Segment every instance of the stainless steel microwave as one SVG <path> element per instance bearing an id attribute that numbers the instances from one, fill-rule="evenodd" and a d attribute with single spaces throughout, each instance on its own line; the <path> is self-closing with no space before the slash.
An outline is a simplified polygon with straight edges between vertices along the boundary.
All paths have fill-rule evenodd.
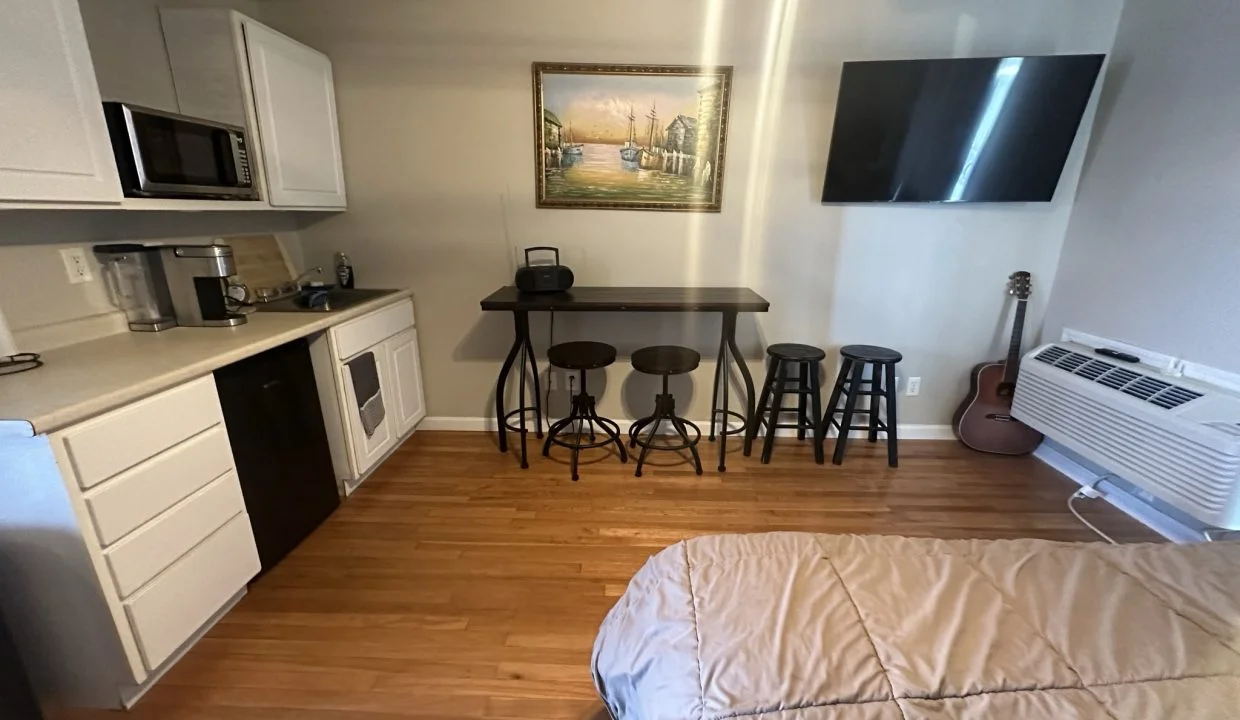
<path id="1" fill-rule="evenodd" d="M 245 129 L 240 127 L 173 114 L 120 102 L 104 102 L 104 110 L 124 193 L 127 197 L 257 200 L 259 195 L 255 186 Z"/>

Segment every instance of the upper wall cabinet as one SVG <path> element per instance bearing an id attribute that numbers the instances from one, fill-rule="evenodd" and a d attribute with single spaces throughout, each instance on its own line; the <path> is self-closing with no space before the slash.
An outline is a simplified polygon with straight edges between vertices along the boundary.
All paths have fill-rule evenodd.
<path id="1" fill-rule="evenodd" d="M 82 21 L 76 0 L 0 0 L 0 100 L 0 202 L 120 203 L 122 195 Z"/>
<path id="2" fill-rule="evenodd" d="M 261 149 L 261 174 L 270 206 L 279 208 L 340 210 L 346 206 L 331 61 L 326 56 L 236 12 L 212 9 L 162 9 L 161 18 L 178 102 L 183 113 L 248 127 Z"/>
<path id="3" fill-rule="evenodd" d="M 346 203 L 331 64 L 326 56 L 254 22 L 243 22 L 270 198 L 273 205 L 343 207 Z"/>

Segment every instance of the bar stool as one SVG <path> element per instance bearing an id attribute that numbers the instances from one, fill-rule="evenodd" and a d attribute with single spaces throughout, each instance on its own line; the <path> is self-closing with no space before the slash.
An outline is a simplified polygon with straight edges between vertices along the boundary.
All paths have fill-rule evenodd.
<path id="1" fill-rule="evenodd" d="M 850 430 L 867 430 L 869 442 L 876 443 L 878 431 L 887 435 L 888 466 L 893 468 L 898 467 L 898 450 L 895 365 L 903 359 L 901 353 L 888 348 L 866 345 L 849 345 L 841 348 L 842 365 L 828 403 L 828 409 L 823 417 L 819 433 L 824 442 L 828 431 L 833 425 L 839 429 L 832 461 L 836 466 L 842 464 Z M 859 426 L 852 425 L 853 417 L 856 413 L 868 414 L 868 424 Z M 866 410 L 856 409 L 858 396 L 870 397 Z M 886 400 L 886 419 L 880 419 L 880 399 Z M 863 379 L 866 365 L 871 367 L 870 380 Z M 845 406 L 841 409 L 837 408 L 841 395 L 845 396 Z M 843 415 L 838 421 L 835 416 L 839 413 Z"/>
<path id="2" fill-rule="evenodd" d="M 605 343 L 584 341 L 557 344 L 548 349 L 548 361 L 552 366 L 580 372 L 580 391 L 572 397 L 570 414 L 550 426 L 543 450 L 543 455 L 548 458 L 552 444 L 571 449 L 571 475 L 573 482 L 578 480 L 578 458 L 581 450 L 605 446 L 614 443 L 618 449 L 621 461 L 627 463 L 627 453 L 621 438 L 618 424 L 597 414 L 594 397 L 587 393 L 586 371 L 604 368 L 614 363 L 617 352 L 615 348 Z M 572 440 L 560 439 L 559 434 L 576 423 L 577 429 Z M 582 423 L 589 427 L 589 442 L 582 441 Z M 596 440 L 595 425 L 606 435 L 606 439 Z"/>
<path id="3" fill-rule="evenodd" d="M 754 419 L 748 430 L 747 444 L 751 444 L 760 425 L 765 425 L 766 431 L 761 460 L 763 464 L 769 463 L 777 430 L 796 428 L 798 440 L 805 440 L 807 430 L 813 433 L 813 442 L 816 462 L 823 463 L 823 451 L 817 419 L 821 413 L 821 399 L 819 375 L 819 365 L 826 355 L 824 351 L 816 347 L 801 344 L 783 343 L 767 347 L 767 354 L 771 358 Z M 798 406 L 794 408 L 783 408 L 784 395 L 789 392 L 798 396 Z M 796 422 L 791 424 L 779 424 L 779 414 L 796 412 Z M 787 374 L 788 366 L 793 364 L 798 367 L 797 376 L 790 379 Z"/>
<path id="4" fill-rule="evenodd" d="M 635 421 L 629 429 L 629 447 L 634 448 L 640 445 L 642 449 L 638 457 L 635 476 L 641 477 L 643 464 L 650 450 L 680 451 L 686 449 L 690 450 L 696 474 L 702 475 L 701 461 L 696 447 L 701 437 L 701 431 L 695 424 L 676 415 L 674 397 L 669 390 L 669 379 L 671 375 L 688 374 L 700 365 L 700 354 L 689 348 L 677 346 L 652 346 L 635 351 L 631 358 L 632 367 L 640 373 L 662 376 L 662 393 L 656 397 L 655 410 L 652 415 Z M 654 441 L 661 425 L 666 421 L 671 425 L 681 443 L 670 445 L 655 445 Z M 650 429 L 644 440 L 639 435 L 648 425 Z M 694 433 L 691 438 L 689 429 Z"/>

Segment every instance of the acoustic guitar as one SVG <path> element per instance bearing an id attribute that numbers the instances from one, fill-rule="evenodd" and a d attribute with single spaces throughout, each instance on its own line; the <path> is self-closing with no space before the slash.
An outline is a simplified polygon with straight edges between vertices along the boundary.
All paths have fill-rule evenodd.
<path id="1" fill-rule="evenodd" d="M 1017 310 L 1006 360 L 979 364 L 972 369 L 969 393 L 959 407 L 953 419 L 953 429 L 958 439 L 966 446 L 976 451 L 1008 455 L 1021 455 L 1030 453 L 1042 442 L 1043 435 L 1012 417 L 1011 412 L 1018 373 L 1027 303 L 1032 291 L 1031 274 L 1023 271 L 1011 274 L 1008 283 L 1008 294 L 1017 297 Z"/>

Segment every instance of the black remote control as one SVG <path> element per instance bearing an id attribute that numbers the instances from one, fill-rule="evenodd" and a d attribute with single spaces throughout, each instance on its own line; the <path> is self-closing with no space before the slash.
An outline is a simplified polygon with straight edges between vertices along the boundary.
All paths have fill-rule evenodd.
<path id="1" fill-rule="evenodd" d="M 1110 348 L 1096 348 L 1095 353 L 1124 362 L 1131 363 L 1140 363 L 1140 358 L 1134 355 Z"/>

